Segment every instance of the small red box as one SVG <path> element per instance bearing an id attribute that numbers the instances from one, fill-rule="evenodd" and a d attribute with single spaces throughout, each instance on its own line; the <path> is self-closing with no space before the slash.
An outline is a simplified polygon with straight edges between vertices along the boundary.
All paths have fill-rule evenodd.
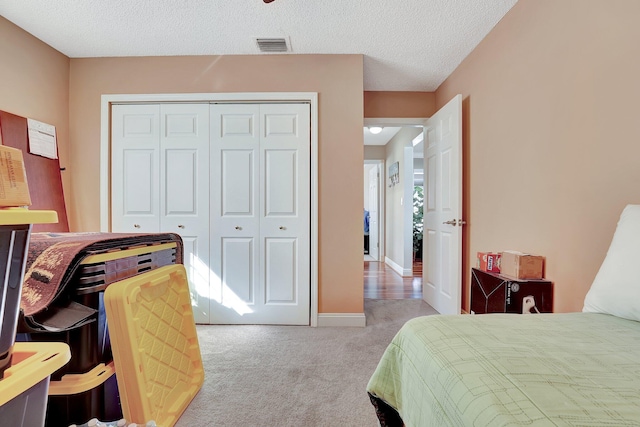
<path id="1" fill-rule="evenodd" d="M 500 273 L 501 257 L 501 253 L 483 252 L 477 252 L 477 268 L 485 272 Z"/>

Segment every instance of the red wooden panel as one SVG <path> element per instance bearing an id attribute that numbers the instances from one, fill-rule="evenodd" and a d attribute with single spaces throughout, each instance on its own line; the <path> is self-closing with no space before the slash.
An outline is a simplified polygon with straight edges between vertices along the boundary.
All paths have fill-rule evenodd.
<path id="1" fill-rule="evenodd" d="M 59 222 L 55 224 L 34 224 L 33 231 L 45 231 L 68 232 L 69 228 L 63 191 L 59 160 L 46 158 L 41 156 L 30 154 L 28 148 L 28 140 L 27 119 L 4 111 L 0 111 L 0 129 L 3 145 L 20 149 L 23 154 L 32 205 L 29 209 L 40 210 L 57 210 Z"/>

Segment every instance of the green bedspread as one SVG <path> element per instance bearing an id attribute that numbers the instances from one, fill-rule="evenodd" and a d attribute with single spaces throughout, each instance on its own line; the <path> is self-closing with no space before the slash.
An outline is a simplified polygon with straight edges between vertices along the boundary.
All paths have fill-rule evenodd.
<path id="1" fill-rule="evenodd" d="M 640 426 L 640 323 L 603 314 L 587 313 L 512 315 L 503 314 L 420 317 L 407 322 L 389 345 L 368 384 L 367 391 L 397 410 L 407 427 L 453 426 Z"/>

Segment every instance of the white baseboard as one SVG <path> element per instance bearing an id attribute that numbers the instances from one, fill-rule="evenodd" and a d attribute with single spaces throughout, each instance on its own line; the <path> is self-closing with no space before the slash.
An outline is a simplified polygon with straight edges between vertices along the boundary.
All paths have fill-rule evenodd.
<path id="1" fill-rule="evenodd" d="M 317 326 L 320 327 L 366 327 L 366 318 L 364 313 L 318 313 Z"/>
<path id="2" fill-rule="evenodd" d="M 409 277 L 413 276 L 413 272 L 412 268 L 408 269 L 404 269 L 399 265 L 389 258 L 385 256 L 385 263 L 398 274 L 404 277 Z"/>

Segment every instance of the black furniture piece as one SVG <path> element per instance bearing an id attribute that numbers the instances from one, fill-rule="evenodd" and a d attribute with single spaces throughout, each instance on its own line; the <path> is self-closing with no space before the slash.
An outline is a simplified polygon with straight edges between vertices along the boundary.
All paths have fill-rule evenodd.
<path id="1" fill-rule="evenodd" d="M 470 306 L 472 314 L 499 313 L 518 313 L 522 314 L 551 313 L 553 309 L 553 283 L 547 280 L 517 279 L 494 273 L 485 272 L 472 267 L 471 284 L 471 302 Z"/>

